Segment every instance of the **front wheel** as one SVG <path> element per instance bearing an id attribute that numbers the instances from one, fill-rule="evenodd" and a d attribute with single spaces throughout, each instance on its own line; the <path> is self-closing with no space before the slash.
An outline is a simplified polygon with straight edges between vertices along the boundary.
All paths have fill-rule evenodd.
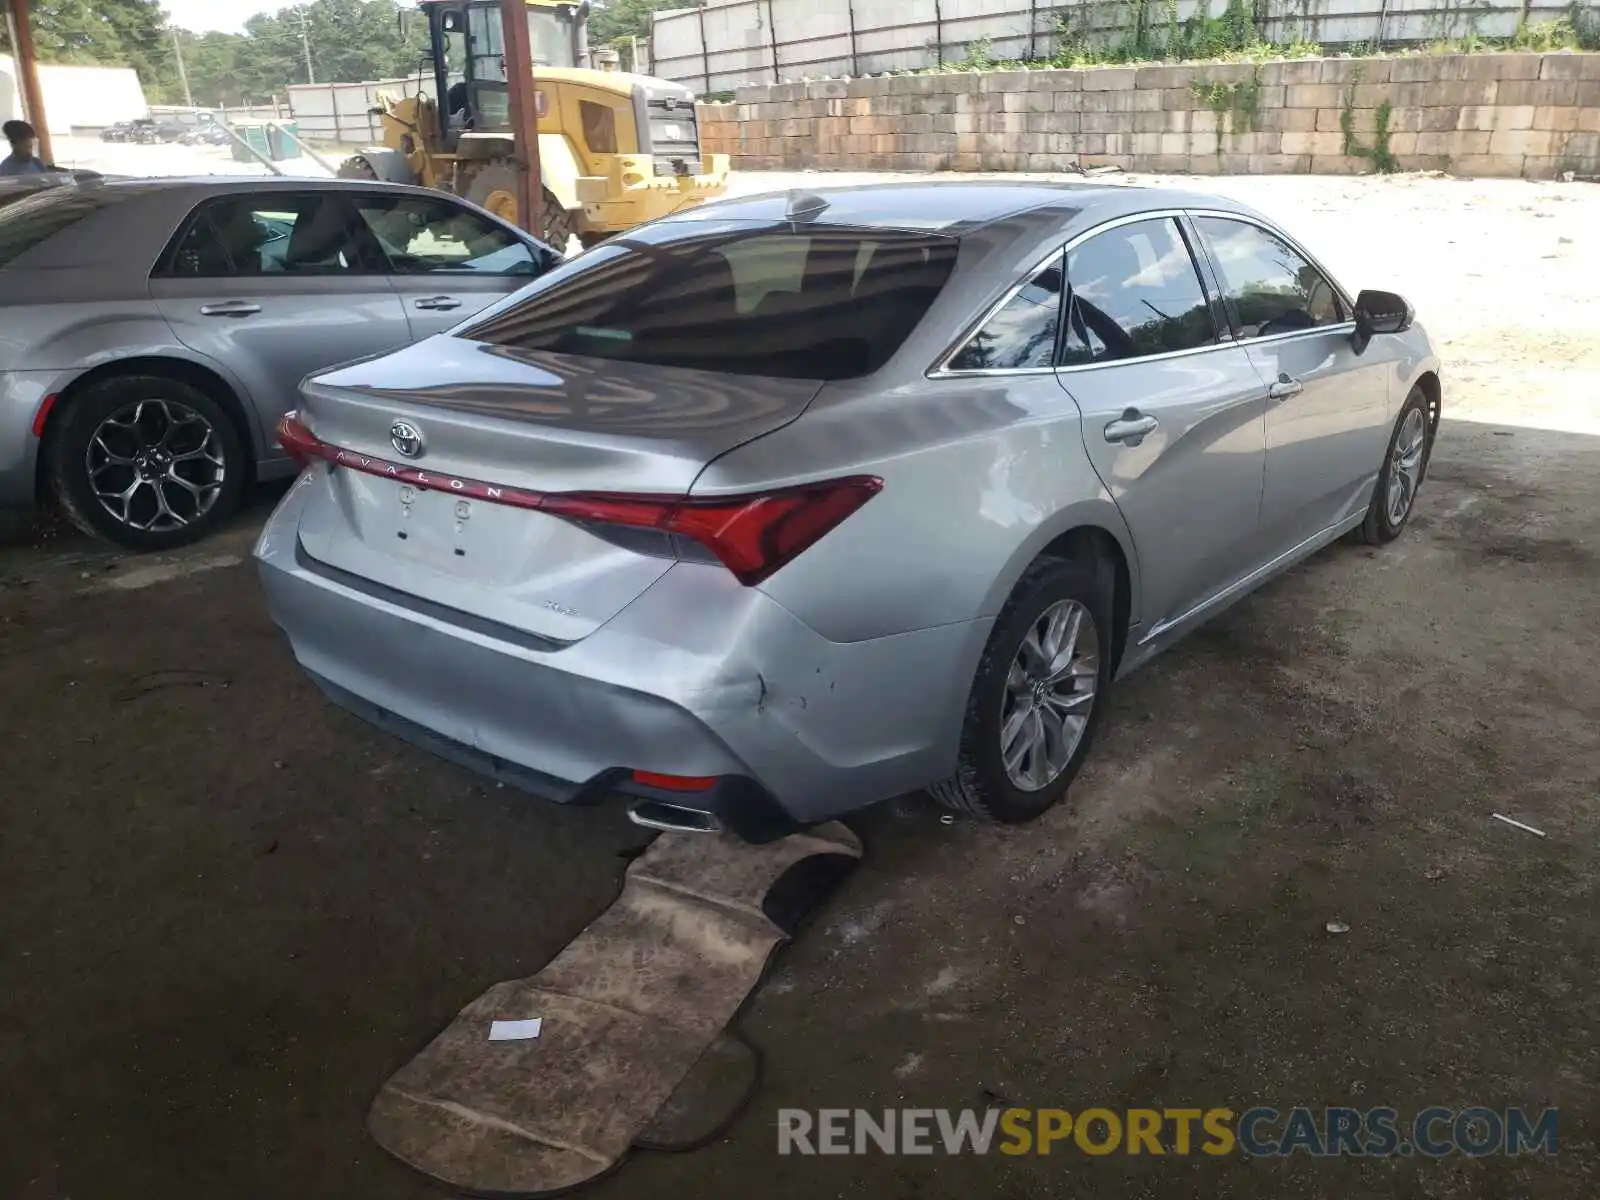
<path id="1" fill-rule="evenodd" d="M 1088 754 L 1111 687 L 1114 579 L 1105 563 L 1044 558 L 1029 569 L 997 621 L 972 686 L 955 775 L 928 789 L 941 804 L 963 813 L 999 823 L 1022 823 L 1039 817 L 1063 797 Z"/>
<path id="2" fill-rule="evenodd" d="M 137 551 L 162 551 L 197 540 L 215 529 L 235 508 L 243 487 L 247 466 L 244 444 L 225 410 L 209 395 L 183 382 L 160 376 L 126 376 L 101 381 L 70 400 L 60 427 L 52 432 L 46 466 L 54 496 L 62 512 L 83 531 Z"/>
<path id="3" fill-rule="evenodd" d="M 1427 398 L 1420 388 L 1413 388 L 1399 414 L 1361 531 L 1362 540 L 1374 545 L 1386 543 L 1398 537 L 1408 520 L 1429 461 L 1434 431 L 1430 427 Z"/>

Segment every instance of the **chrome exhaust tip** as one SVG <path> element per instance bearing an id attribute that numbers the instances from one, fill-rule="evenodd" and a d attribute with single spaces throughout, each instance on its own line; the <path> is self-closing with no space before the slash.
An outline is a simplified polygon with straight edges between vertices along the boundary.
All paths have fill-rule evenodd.
<path id="1" fill-rule="evenodd" d="M 652 799 L 636 799 L 627 805 L 627 817 L 635 824 L 658 831 L 715 834 L 722 832 L 722 823 L 714 814 Z"/>

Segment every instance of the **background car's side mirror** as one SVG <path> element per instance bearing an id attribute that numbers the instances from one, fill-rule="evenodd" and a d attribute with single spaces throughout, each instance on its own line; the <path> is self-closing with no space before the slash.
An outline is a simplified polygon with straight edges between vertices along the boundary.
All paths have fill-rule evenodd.
<path id="1" fill-rule="evenodd" d="M 1360 292 L 1355 302 L 1354 315 L 1356 329 L 1352 339 L 1355 353 L 1362 354 L 1374 335 L 1400 333 L 1410 328 L 1414 319 L 1414 309 L 1404 298 L 1394 293 L 1377 290 L 1367 289 Z"/>

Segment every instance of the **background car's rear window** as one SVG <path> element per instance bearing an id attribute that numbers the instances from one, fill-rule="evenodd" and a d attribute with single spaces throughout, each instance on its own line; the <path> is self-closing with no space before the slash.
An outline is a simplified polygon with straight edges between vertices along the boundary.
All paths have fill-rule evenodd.
<path id="1" fill-rule="evenodd" d="M 54 186 L 0 206 L 0 269 L 8 266 L 22 254 L 115 201 L 115 193 L 96 188 L 86 189 L 64 186 Z"/>
<path id="2" fill-rule="evenodd" d="M 654 246 L 620 239 L 576 262 L 551 286 L 535 288 L 459 336 L 508 348 L 562 352 L 601 358 L 740 374 L 816 379 L 851 378 L 871 373 L 883 365 L 918 324 L 949 278 L 959 245 L 954 238 L 883 230 L 792 230 L 788 226 L 690 237 Z"/>

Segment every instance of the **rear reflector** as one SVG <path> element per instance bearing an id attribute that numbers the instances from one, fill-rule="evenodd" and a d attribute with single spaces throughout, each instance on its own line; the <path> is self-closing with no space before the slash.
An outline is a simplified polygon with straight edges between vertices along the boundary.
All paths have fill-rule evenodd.
<path id="1" fill-rule="evenodd" d="M 787 488 L 753 496 L 694 498 L 580 492 L 545 493 L 430 472 L 349 451 L 316 438 L 294 411 L 281 418 L 276 435 L 280 444 L 301 465 L 318 460 L 421 487 L 513 507 L 535 510 L 575 522 L 655 529 L 687 537 L 707 547 L 746 587 L 761 582 L 810 547 L 882 490 L 882 480 L 872 476 L 855 476 Z"/>
<path id="2" fill-rule="evenodd" d="M 42 438 L 50 413 L 58 398 L 57 394 L 53 393 L 45 396 L 35 414 L 32 426 L 32 434 L 36 439 Z"/>
<path id="3" fill-rule="evenodd" d="M 635 770 L 630 773 L 634 783 L 671 791 L 700 792 L 710 790 L 718 781 L 718 777 L 695 777 L 681 776 L 645 771 Z"/>

